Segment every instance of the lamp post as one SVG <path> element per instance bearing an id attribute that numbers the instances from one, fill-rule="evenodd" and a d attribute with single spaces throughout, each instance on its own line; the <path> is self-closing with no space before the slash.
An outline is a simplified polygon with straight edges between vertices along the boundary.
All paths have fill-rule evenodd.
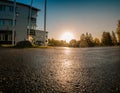
<path id="1" fill-rule="evenodd" d="M 13 23 L 12 36 L 12 44 L 14 47 L 15 41 L 15 26 L 16 14 L 16 0 L 14 0 L 14 1 L 13 14 Z"/>
<path id="2" fill-rule="evenodd" d="M 44 3 L 44 46 L 46 46 L 46 10 L 47 4 L 47 0 L 45 0 Z"/>
<path id="3" fill-rule="evenodd" d="M 30 6 L 29 15 L 28 26 L 29 26 L 28 30 L 28 34 L 27 39 L 29 40 L 30 31 L 31 27 L 31 18 L 32 14 L 30 13 L 32 13 L 31 8 L 32 10 L 32 6 L 33 0 L 31 0 Z"/>

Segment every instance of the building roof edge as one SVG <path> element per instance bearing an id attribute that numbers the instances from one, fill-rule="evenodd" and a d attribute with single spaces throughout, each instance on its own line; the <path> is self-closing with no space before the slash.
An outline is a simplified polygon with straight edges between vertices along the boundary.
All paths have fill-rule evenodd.
<path id="1" fill-rule="evenodd" d="M 23 5 L 23 6 L 32 7 L 30 5 L 19 2 L 16 2 L 16 4 Z M 4 2 L 13 3 L 13 1 L 7 0 L 0 0 L 0 2 Z M 31 8 L 34 9 L 38 11 L 42 11 L 40 9 L 33 7 Z"/>

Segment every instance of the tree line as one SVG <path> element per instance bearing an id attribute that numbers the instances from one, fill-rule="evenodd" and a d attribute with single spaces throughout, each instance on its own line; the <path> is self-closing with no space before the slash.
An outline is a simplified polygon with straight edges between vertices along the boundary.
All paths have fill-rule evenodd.
<path id="1" fill-rule="evenodd" d="M 106 31 L 103 32 L 101 38 L 100 39 L 98 38 L 93 38 L 92 34 L 87 32 L 84 34 L 84 33 L 81 35 L 79 40 L 72 39 L 68 44 L 66 41 L 62 40 L 56 40 L 52 38 L 53 39 L 48 39 L 48 45 L 55 46 L 62 46 L 77 47 L 92 47 L 107 46 L 120 46 L 120 19 L 118 22 L 117 30 L 114 32 L 113 30 L 111 33 Z"/>

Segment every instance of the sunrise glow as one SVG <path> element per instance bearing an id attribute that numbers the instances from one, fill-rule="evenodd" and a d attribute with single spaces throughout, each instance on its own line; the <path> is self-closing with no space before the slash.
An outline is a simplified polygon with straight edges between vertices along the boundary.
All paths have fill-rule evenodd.
<path id="1" fill-rule="evenodd" d="M 68 42 L 73 39 L 73 34 L 69 32 L 66 32 L 62 35 L 61 40 L 66 40 L 64 41 Z"/>

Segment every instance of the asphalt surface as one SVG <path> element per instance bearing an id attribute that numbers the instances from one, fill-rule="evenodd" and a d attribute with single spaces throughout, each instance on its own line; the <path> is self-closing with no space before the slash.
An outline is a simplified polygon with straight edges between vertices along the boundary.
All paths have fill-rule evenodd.
<path id="1" fill-rule="evenodd" d="M 0 93 L 120 93 L 120 47 L 105 47 L 103 48 L 63 48 L 41 49 L 0 49 Z"/>

